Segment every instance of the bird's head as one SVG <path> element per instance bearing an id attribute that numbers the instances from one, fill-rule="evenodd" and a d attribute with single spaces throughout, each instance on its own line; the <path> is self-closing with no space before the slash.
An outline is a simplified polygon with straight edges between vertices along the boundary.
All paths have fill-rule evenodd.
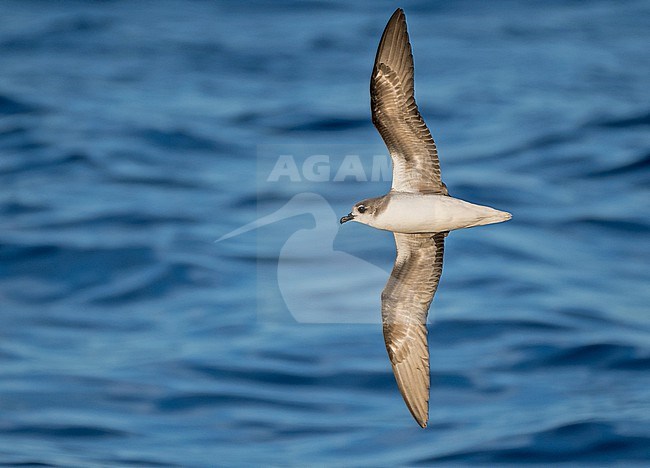
<path id="1" fill-rule="evenodd" d="M 383 205 L 381 197 L 379 198 L 371 198 L 359 202 L 354 205 L 350 213 L 340 219 L 340 223 L 342 224 L 349 221 L 355 221 L 364 224 L 371 224 L 372 221 L 375 215 L 382 209 Z"/>

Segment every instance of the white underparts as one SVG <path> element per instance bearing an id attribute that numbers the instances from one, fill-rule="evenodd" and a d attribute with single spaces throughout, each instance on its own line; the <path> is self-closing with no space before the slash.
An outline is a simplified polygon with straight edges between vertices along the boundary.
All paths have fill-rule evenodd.
<path id="1" fill-rule="evenodd" d="M 380 229 L 403 233 L 414 233 L 441 232 L 507 221 L 511 218 L 511 214 L 485 206 L 478 205 L 448 196 L 441 195 L 398 192 L 392 192 L 387 195 L 389 199 L 386 208 L 375 216 L 367 217 L 358 221 Z"/>

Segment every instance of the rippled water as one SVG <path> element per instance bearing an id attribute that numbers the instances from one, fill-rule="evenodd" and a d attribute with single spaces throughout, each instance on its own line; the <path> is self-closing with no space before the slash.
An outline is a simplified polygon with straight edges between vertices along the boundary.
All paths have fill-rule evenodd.
<path id="1" fill-rule="evenodd" d="M 421 431 L 408 413 L 394 383 L 377 320 L 380 290 L 394 258 L 391 235 L 358 225 L 339 228 L 332 216 L 345 214 L 353 202 L 385 191 L 387 182 L 313 181 L 268 182 L 268 173 L 280 155 L 329 154 L 332 171 L 346 154 L 386 154 L 369 118 L 368 80 L 379 36 L 395 5 L 389 2 L 49 2 L 3 1 L 0 33 L 0 463 L 8 465 L 106 466 L 321 465 L 373 466 L 487 463 L 649 464 L 650 458 L 650 361 L 649 280 L 650 187 L 649 2 L 404 2 L 415 54 L 417 99 L 439 146 L 444 178 L 454 196 L 512 211 L 514 218 L 506 224 L 452 233 L 448 238 L 444 275 L 432 311 L 430 334 L 432 381 L 430 427 Z M 314 194 L 293 204 L 291 217 L 215 244 L 214 239 L 285 206 L 297 194 Z"/>

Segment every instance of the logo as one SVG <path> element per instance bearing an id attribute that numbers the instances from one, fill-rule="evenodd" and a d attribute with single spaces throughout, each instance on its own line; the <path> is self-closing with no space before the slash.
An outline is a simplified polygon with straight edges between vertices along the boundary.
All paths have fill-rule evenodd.
<path id="1" fill-rule="evenodd" d="M 367 197 L 387 193 L 391 179 L 389 155 L 378 152 L 378 147 L 368 145 L 360 146 L 351 151 L 349 145 L 306 146 L 264 145 L 258 147 L 257 196 L 257 215 L 250 222 L 223 235 L 215 242 L 236 242 L 239 237 L 255 231 L 257 237 L 258 279 L 258 320 L 275 320 L 279 315 L 303 323 L 381 323 L 380 294 L 387 280 L 393 260 L 393 238 L 389 233 L 367 229 L 354 223 L 341 227 L 338 221 L 341 215 L 347 213 L 355 202 Z M 367 249 L 368 242 L 379 242 L 376 249 Z M 382 257 L 368 257 L 367 252 L 377 252 Z"/>

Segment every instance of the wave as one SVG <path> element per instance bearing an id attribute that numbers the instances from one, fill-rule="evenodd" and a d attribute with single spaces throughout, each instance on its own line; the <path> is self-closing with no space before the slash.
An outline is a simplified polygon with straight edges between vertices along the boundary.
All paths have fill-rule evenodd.
<path id="1" fill-rule="evenodd" d="M 66 439 L 69 438 L 90 438 L 123 437 L 128 437 L 130 434 L 121 430 L 113 429 L 102 427 L 86 425 L 50 425 L 42 423 L 35 425 L 25 424 L 8 427 L 3 428 L 2 432 L 8 435 L 15 435 L 19 434 L 28 435 L 35 437 L 58 438 Z"/>
<path id="2" fill-rule="evenodd" d="M 509 440 L 499 441 L 507 447 L 463 450 L 451 454 L 418 460 L 415 465 L 426 465 L 432 463 L 458 461 L 478 463 L 520 463 L 526 459 L 538 463 L 548 463 L 568 461 L 577 462 L 607 462 L 619 464 L 624 461 L 636 461 L 647 460 L 647 448 L 650 443 L 650 437 L 639 435 L 621 435 L 613 424 L 597 421 L 578 421 L 564 424 L 545 430 L 531 433 Z"/>
<path id="3" fill-rule="evenodd" d="M 605 128 L 627 128 L 639 126 L 650 126 L 650 112 L 623 117 L 619 117 L 597 121 L 592 123 L 592 125 Z"/>
<path id="4" fill-rule="evenodd" d="M 324 117 L 305 121 L 300 123 L 274 127 L 276 131 L 287 133 L 294 133 L 335 132 L 353 130 L 361 128 L 370 127 L 370 122 L 369 118 L 352 118 L 330 117 Z"/>
<path id="5" fill-rule="evenodd" d="M 587 177 L 596 178 L 602 178 L 614 176 L 643 176 L 646 185 L 650 184 L 647 179 L 648 173 L 650 170 L 650 153 L 646 153 L 632 161 L 623 163 L 609 168 L 598 171 L 595 171 L 587 174 Z"/>
<path id="6" fill-rule="evenodd" d="M 133 132 L 133 135 L 143 140 L 147 143 L 164 149 L 216 153 L 232 153 L 235 147 L 231 144 L 227 144 L 219 141 L 212 137 L 204 137 L 190 131 L 181 129 L 170 129 L 142 128 Z"/>
<path id="7" fill-rule="evenodd" d="M 650 356 L 644 355 L 640 349 L 632 345 L 611 343 L 590 343 L 576 346 L 564 346 L 549 344 L 525 345 L 516 349 L 526 357 L 512 367 L 521 370 L 531 370 L 552 367 L 580 366 L 592 368 L 611 369 L 641 369 L 650 360 Z"/>
<path id="8" fill-rule="evenodd" d="M 572 226 L 583 227 L 590 229 L 595 228 L 602 230 L 608 230 L 616 233 L 627 234 L 647 234 L 650 230 L 650 223 L 647 223 L 631 219 L 616 219 L 593 217 L 582 217 L 561 224 L 563 228 L 568 228 Z"/>
<path id="9" fill-rule="evenodd" d="M 0 94 L 0 115 L 4 115 L 27 114 L 36 112 L 40 110 L 40 108 L 32 104 L 26 102 L 11 98 L 7 96 Z"/>

